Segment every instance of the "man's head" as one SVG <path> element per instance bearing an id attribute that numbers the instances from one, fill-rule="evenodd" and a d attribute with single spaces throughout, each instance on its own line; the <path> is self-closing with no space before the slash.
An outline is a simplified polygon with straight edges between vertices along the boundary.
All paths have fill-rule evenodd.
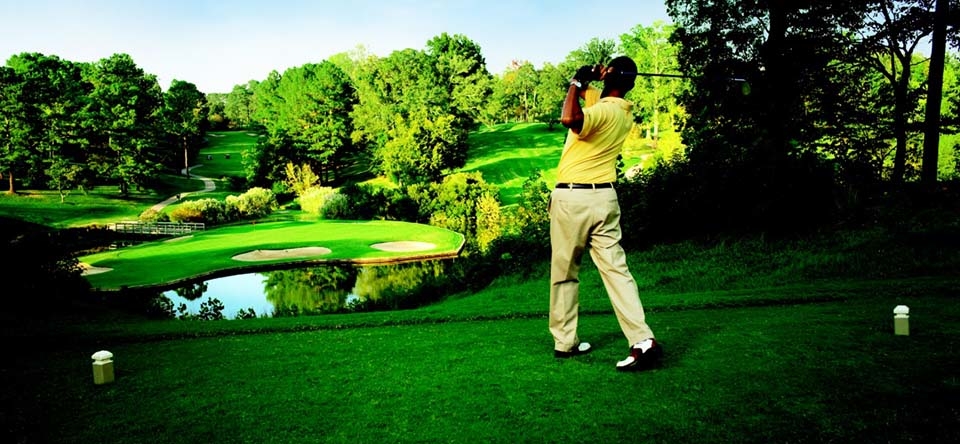
<path id="1" fill-rule="evenodd" d="M 624 95 L 634 87 L 637 71 L 637 67 L 635 63 L 630 57 L 624 56 L 619 56 L 610 61 L 607 67 L 607 71 L 604 77 L 604 90 L 618 90 Z"/>

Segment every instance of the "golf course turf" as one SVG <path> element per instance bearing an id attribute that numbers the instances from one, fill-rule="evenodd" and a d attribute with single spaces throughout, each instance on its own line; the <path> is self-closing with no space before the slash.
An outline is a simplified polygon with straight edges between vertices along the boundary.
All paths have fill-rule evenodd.
<path id="1" fill-rule="evenodd" d="M 280 221 L 229 226 L 201 231 L 188 235 L 93 254 L 79 258 L 86 278 L 95 289 L 108 291 L 129 288 L 172 288 L 190 281 L 258 271 L 296 267 L 312 264 L 384 264 L 457 257 L 464 244 L 464 237 L 456 232 L 426 225 L 394 221 Z"/>

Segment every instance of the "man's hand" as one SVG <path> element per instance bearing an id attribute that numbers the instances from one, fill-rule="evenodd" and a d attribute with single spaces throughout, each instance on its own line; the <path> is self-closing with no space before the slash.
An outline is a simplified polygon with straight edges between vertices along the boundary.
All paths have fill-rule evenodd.
<path id="1" fill-rule="evenodd" d="M 603 65 L 584 65 L 578 69 L 573 78 L 583 83 L 600 80 L 602 77 L 603 69 Z"/>

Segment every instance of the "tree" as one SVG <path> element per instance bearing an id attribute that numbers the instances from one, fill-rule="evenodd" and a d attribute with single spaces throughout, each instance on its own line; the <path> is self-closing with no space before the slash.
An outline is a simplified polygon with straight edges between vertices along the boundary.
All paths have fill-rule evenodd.
<path id="1" fill-rule="evenodd" d="M 245 85 L 235 85 L 229 94 L 227 94 L 224 105 L 224 109 L 225 117 L 230 121 L 232 126 L 241 128 L 246 127 L 254 120 L 254 110 L 253 99 L 256 82 L 252 81 Z"/>
<path id="2" fill-rule="evenodd" d="M 895 184 L 903 182 L 906 171 L 908 152 L 908 120 L 911 113 L 915 111 L 918 103 L 918 96 L 911 94 L 911 81 L 913 68 L 918 62 L 914 56 L 917 47 L 932 31 L 932 20 L 928 12 L 935 0 L 913 0 L 907 1 L 885 0 L 876 0 L 868 14 L 869 21 L 864 29 L 861 42 L 864 62 L 883 75 L 893 88 L 894 105 L 893 112 L 893 128 L 896 145 L 891 178 Z"/>
<path id="3" fill-rule="evenodd" d="M 16 190 L 14 178 L 26 171 L 30 153 L 27 140 L 30 131 L 26 117 L 25 103 L 22 97 L 23 79 L 15 70 L 4 65 L 0 70 L 0 117 L 2 121 L 0 125 L 0 175 L 5 176 L 8 183 L 7 194 L 14 194 Z"/>
<path id="4" fill-rule="evenodd" d="M 208 122 L 207 127 L 211 130 L 223 130 L 228 129 L 231 124 L 229 119 L 227 118 L 225 109 L 227 101 L 228 94 L 222 93 L 208 93 L 205 95 L 209 110 L 207 121 Z"/>
<path id="5" fill-rule="evenodd" d="M 938 173 L 940 124 L 944 69 L 947 40 L 947 30 L 950 19 L 950 0 L 936 0 L 934 7 L 934 18 L 932 36 L 931 55 L 928 79 L 928 89 L 925 119 L 925 132 L 923 150 L 923 160 L 921 174 L 921 181 L 929 185 L 936 184 Z"/>
<path id="6" fill-rule="evenodd" d="M 199 152 L 199 146 L 206 132 L 209 109 L 205 95 L 192 83 L 175 79 L 168 90 L 163 94 L 163 122 L 166 133 L 183 152 L 183 169 L 185 176 L 189 178 L 190 159 Z"/>
<path id="7" fill-rule="evenodd" d="M 675 26 L 666 24 L 661 21 L 656 21 L 649 27 L 638 25 L 628 33 L 620 36 L 620 47 L 623 53 L 637 62 L 638 72 L 657 74 L 679 74 L 679 67 L 677 63 L 677 48 L 669 42 L 669 37 Z M 646 122 L 649 137 L 654 140 L 658 140 L 662 123 L 671 124 L 678 119 L 679 112 L 675 99 L 683 83 L 680 79 L 657 76 L 638 76 L 635 87 L 627 98 L 638 105 L 634 108 L 634 113 L 640 121 Z M 661 113 L 669 117 L 665 119 L 661 117 Z"/>
<path id="8" fill-rule="evenodd" d="M 294 158 L 286 160 L 295 163 L 307 163 L 318 173 L 325 184 L 335 180 L 342 166 L 341 161 L 347 150 L 352 146 L 351 137 L 353 126 L 350 114 L 358 100 L 356 92 L 345 73 L 332 62 L 325 61 L 319 64 L 307 64 L 300 67 L 288 69 L 282 76 L 277 90 L 282 104 L 279 115 L 284 128 L 295 143 Z"/>
<path id="9" fill-rule="evenodd" d="M 362 70 L 364 65 L 368 64 L 376 60 L 376 56 L 370 53 L 365 46 L 361 44 L 356 46 L 353 50 L 347 52 L 343 52 L 332 55 L 327 60 L 334 64 L 342 70 L 355 85 L 357 82 L 358 76 Z"/>
<path id="10" fill-rule="evenodd" d="M 265 80 L 257 82 L 251 82 L 251 89 L 253 93 L 250 103 L 251 112 L 250 119 L 260 125 L 266 130 L 268 134 L 274 135 L 284 129 L 279 123 L 279 111 L 281 108 L 280 98 L 278 90 L 281 79 L 280 73 L 274 70 L 269 73 Z"/>
<path id="11" fill-rule="evenodd" d="M 485 103 L 491 92 L 492 77 L 488 71 L 479 45 L 463 35 L 443 33 L 427 41 L 426 54 L 434 59 L 439 80 L 445 85 L 447 95 L 451 101 L 450 110 L 457 118 L 458 124 L 468 130 L 474 128 L 479 119 L 481 106 Z"/>
<path id="12" fill-rule="evenodd" d="M 162 121 L 163 93 L 154 75 L 145 73 L 128 54 L 116 54 L 85 67 L 84 78 L 92 87 L 84 114 L 89 117 L 89 125 L 96 130 L 90 135 L 90 165 L 100 177 L 113 179 L 119 186 L 121 194 L 126 195 L 132 185 L 142 185 L 162 170 L 161 155 L 157 148 Z"/>
<path id="13" fill-rule="evenodd" d="M 46 180 L 56 183 L 57 188 L 69 188 L 80 182 L 85 165 L 81 148 L 85 143 L 82 127 L 83 108 L 85 103 L 86 87 L 82 82 L 80 65 L 56 57 L 35 53 L 24 53 L 10 58 L 8 62 L 14 73 L 14 82 L 6 87 L 8 100 L 18 100 L 19 104 L 9 104 L 11 125 L 8 131 L 12 137 L 8 157 L 14 164 L 24 168 L 22 174 L 27 183 L 41 183 Z M 65 166 L 73 164 L 76 171 L 68 176 L 61 174 L 66 171 Z M 52 168 L 52 164 L 62 166 Z"/>
<path id="14" fill-rule="evenodd" d="M 831 103 L 830 96 L 839 92 L 845 79 L 834 66 L 851 43 L 852 32 L 861 26 L 865 1 L 767 1 L 751 2 L 684 0 L 666 0 L 666 6 L 677 27 L 670 39 L 677 46 L 680 71 L 690 78 L 690 87 L 684 90 L 680 99 L 689 116 L 682 136 L 686 147 L 684 164 L 664 171 L 677 176 L 663 179 L 663 183 L 671 183 L 673 198 L 687 208 L 687 223 L 739 229 L 782 230 L 808 228 L 830 216 L 833 205 L 833 170 L 822 151 L 822 144 L 833 143 L 825 111 Z M 746 79 L 753 92 L 745 95 L 738 79 Z M 676 211 L 664 207 L 650 211 Z"/>
<path id="15" fill-rule="evenodd" d="M 532 64 L 527 61 L 521 62 L 513 61 L 504 74 L 501 80 L 506 103 L 513 105 L 511 116 L 523 122 L 529 122 L 533 120 L 535 107 L 537 101 L 536 88 L 539 83 L 539 74 Z"/>
<path id="16" fill-rule="evenodd" d="M 941 125 L 943 132 L 950 134 L 957 134 L 960 130 L 960 54 L 951 53 L 946 56 L 944 70 L 943 101 L 941 107 L 942 116 Z M 957 178 L 960 173 L 960 144 L 955 143 L 948 146 L 942 146 L 938 153 L 940 157 L 939 164 L 940 171 L 939 176 Z M 941 138 L 941 144 L 945 140 Z"/>
<path id="17" fill-rule="evenodd" d="M 60 202 L 64 203 L 70 189 L 82 181 L 82 178 L 85 171 L 81 163 L 75 162 L 63 157 L 58 156 L 47 162 L 47 167 L 45 172 L 49 178 L 48 184 L 56 190 L 60 197 Z"/>
<path id="18" fill-rule="evenodd" d="M 593 38 L 579 48 L 572 51 L 565 59 L 565 64 L 574 68 L 585 65 L 607 64 L 613 57 L 616 51 L 616 44 L 614 40 L 608 39 Z"/>
<path id="19" fill-rule="evenodd" d="M 292 148 L 292 141 L 290 136 L 286 134 L 280 115 L 282 103 L 278 90 L 282 75 L 276 71 L 271 71 L 263 81 L 250 81 L 249 88 L 252 92 L 249 104 L 251 122 L 264 130 L 266 136 L 260 138 L 256 146 L 244 153 L 242 161 L 246 178 L 248 185 L 267 186 L 283 180 L 283 166 L 290 157 L 288 153 Z"/>
<path id="20" fill-rule="evenodd" d="M 482 250 L 491 240 L 482 238 L 491 231 L 499 232 L 504 227 L 487 225 L 483 223 L 502 223 L 500 218 L 485 219 L 480 213 L 486 208 L 490 207 L 489 203 L 491 199 L 498 201 L 498 189 L 493 185 L 486 183 L 479 172 L 461 173 L 448 175 L 438 182 L 412 185 L 408 189 L 408 194 L 419 204 L 420 212 L 419 222 L 427 222 L 431 225 L 449 229 L 464 234 L 467 246 L 463 256 Z"/>
<path id="21" fill-rule="evenodd" d="M 538 82 L 534 89 L 535 99 L 533 113 L 535 120 L 548 124 L 548 127 L 551 131 L 559 121 L 562 104 L 569 86 L 569 74 L 563 72 L 560 68 L 549 63 L 545 63 L 539 71 Z"/>
<path id="22" fill-rule="evenodd" d="M 509 103 L 514 99 L 507 94 L 507 89 L 502 75 L 495 75 L 493 78 L 491 93 L 483 107 L 481 112 L 480 119 L 483 124 L 489 127 L 504 122 L 509 121 L 512 117 L 510 110 L 514 105 Z"/>
<path id="23" fill-rule="evenodd" d="M 480 117 L 480 105 L 486 101 L 487 89 L 472 84 L 483 82 L 487 75 L 478 45 L 461 36 L 444 35 L 429 41 L 427 51 L 408 49 L 391 53 L 388 57 L 363 64 L 357 75 L 357 87 L 360 92 L 360 102 L 352 115 L 356 128 L 353 137 L 354 142 L 369 146 L 373 160 L 373 170 L 402 183 L 418 183 L 438 180 L 447 171 L 463 166 L 466 162 L 467 136 Z"/>

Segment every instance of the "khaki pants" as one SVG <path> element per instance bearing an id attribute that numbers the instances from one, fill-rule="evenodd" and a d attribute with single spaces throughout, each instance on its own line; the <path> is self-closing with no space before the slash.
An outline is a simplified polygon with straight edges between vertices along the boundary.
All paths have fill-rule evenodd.
<path id="1" fill-rule="evenodd" d="M 552 193 L 549 210 L 551 221 L 550 229 L 552 252 L 549 327 L 555 341 L 555 350 L 568 351 L 580 342 L 577 334 L 579 303 L 579 272 L 582 253 L 588 249 L 602 279 L 620 326 L 630 345 L 655 336 L 645 321 L 645 316 L 639 297 L 638 287 L 627 266 L 625 253 L 621 245 L 620 210 L 616 192 L 613 188 L 601 189 L 555 189 Z"/>

